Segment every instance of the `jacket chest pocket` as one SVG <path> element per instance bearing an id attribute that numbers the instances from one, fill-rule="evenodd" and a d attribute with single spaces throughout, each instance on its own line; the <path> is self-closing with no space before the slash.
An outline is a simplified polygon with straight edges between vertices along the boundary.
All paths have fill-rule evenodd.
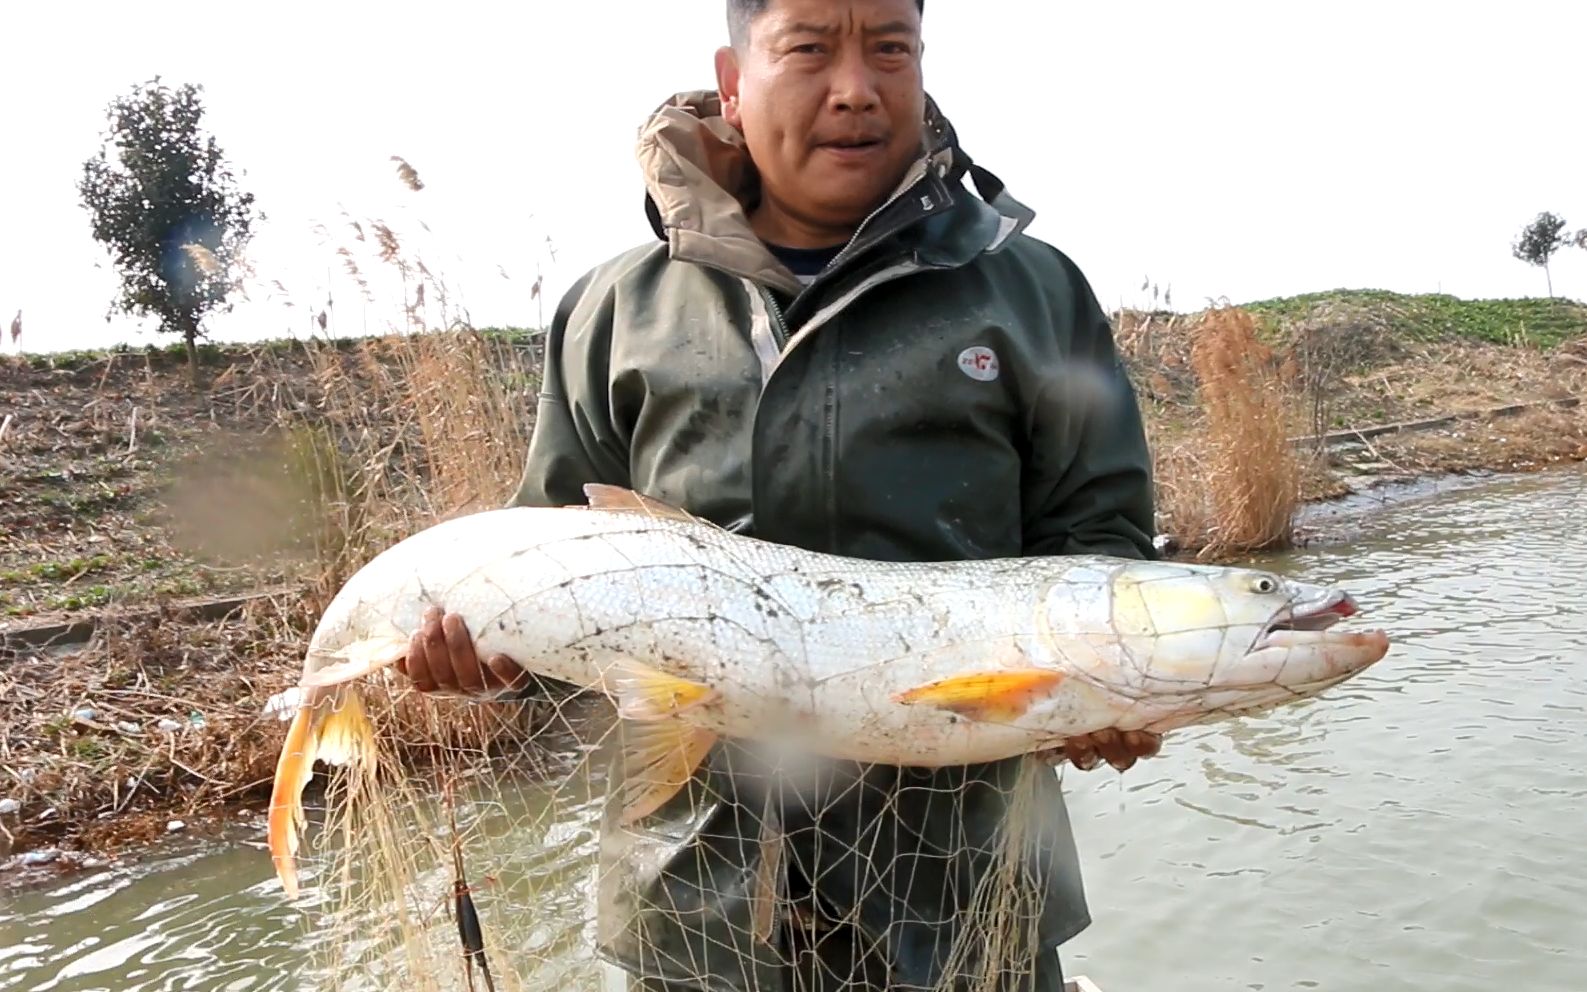
<path id="1" fill-rule="evenodd" d="M 987 446 L 990 453 L 1012 451 L 1020 417 L 1013 379 L 1008 374 L 1006 336 L 996 327 L 978 331 L 924 324 L 916 329 L 899 328 L 887 334 L 849 333 L 838 344 L 838 392 L 844 417 L 855 440 L 875 442 L 921 436 L 936 437 L 960 447 Z"/>
<path id="2" fill-rule="evenodd" d="M 884 334 L 845 334 L 839 345 L 835 438 L 838 490 L 845 494 L 850 538 L 864 541 L 855 528 L 881 530 L 908 528 L 926 556 L 948 558 L 1017 554 L 1021 547 L 1021 487 L 1024 464 L 1017 393 L 1005 367 L 1004 337 L 995 330 L 922 324 L 914 328 L 892 327 Z"/>
<path id="3" fill-rule="evenodd" d="M 667 334 L 649 334 L 628 339 L 613 356 L 612 401 L 614 421 L 629 430 L 630 473 L 635 487 L 719 521 L 740 517 L 748 505 L 750 481 L 748 472 L 753 424 L 761 387 L 760 368 L 754 353 L 732 328 L 684 310 Z"/>

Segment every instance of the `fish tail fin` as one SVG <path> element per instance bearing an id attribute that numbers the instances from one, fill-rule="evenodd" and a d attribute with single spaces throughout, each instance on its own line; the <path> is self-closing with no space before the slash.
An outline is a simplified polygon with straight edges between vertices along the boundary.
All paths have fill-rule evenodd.
<path id="1" fill-rule="evenodd" d="M 299 835 L 305 823 L 301 794 L 312 779 L 315 761 L 365 768 L 373 761 L 374 733 L 360 695 L 350 687 L 339 686 L 311 700 L 306 698 L 292 720 L 278 761 L 268 815 L 268 844 L 278 877 L 288 898 L 296 897 L 298 891 L 295 855 L 299 846 Z"/>

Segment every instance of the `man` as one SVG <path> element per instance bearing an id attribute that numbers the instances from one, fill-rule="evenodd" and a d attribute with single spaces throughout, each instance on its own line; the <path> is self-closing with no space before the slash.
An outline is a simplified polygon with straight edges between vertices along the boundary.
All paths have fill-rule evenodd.
<path id="1" fill-rule="evenodd" d="M 910 561 L 1085 553 L 1153 557 L 1150 464 L 1134 394 L 1114 351 L 1110 326 L 1079 270 L 1062 253 L 1023 234 L 1032 215 L 965 154 L 923 88 L 918 0 L 728 0 L 730 44 L 716 54 L 717 91 L 681 94 L 660 107 L 641 130 L 638 152 L 648 191 L 644 207 L 658 238 L 590 271 L 563 298 L 547 338 L 545 376 L 517 505 L 579 504 L 588 481 L 627 486 L 757 538 L 862 558 Z M 601 952 L 646 989 L 870 988 L 948 988 L 969 969 L 1002 972 L 998 987 L 1054 992 L 1063 985 L 1055 948 L 1090 923 L 1057 775 L 1023 759 L 959 769 L 834 768 L 821 797 L 768 810 L 749 790 L 750 762 L 725 742 L 700 772 L 712 802 L 671 804 L 631 832 L 607 831 Z M 457 617 L 432 614 L 403 669 L 421 691 L 520 684 L 509 658 L 477 659 Z M 966 927 L 973 901 L 1002 886 L 1031 903 L 1028 935 L 1002 945 Z M 1049 757 L 1091 769 L 1103 758 L 1121 770 L 1158 749 L 1151 735 L 1101 733 Z M 1034 810 L 1018 884 L 1001 882 L 993 850 L 1009 818 L 1021 772 Z M 766 868 L 789 903 L 770 941 L 756 940 L 756 890 Z"/>

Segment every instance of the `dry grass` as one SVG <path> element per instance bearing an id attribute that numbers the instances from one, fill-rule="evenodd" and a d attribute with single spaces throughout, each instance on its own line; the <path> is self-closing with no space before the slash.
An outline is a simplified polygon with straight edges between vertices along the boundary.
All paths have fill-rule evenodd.
<path id="1" fill-rule="evenodd" d="M 272 776 L 281 732 L 253 706 L 238 706 L 237 701 L 261 699 L 280 687 L 311 617 L 289 597 L 257 601 L 224 622 L 198 625 L 167 619 L 106 617 L 88 648 L 63 654 L 23 654 L 4 660 L 0 673 L 0 757 L 6 780 L 0 790 L 21 805 L 20 815 L 0 825 L 0 848 L 26 849 L 50 840 L 106 853 L 162 833 L 169 817 L 186 818 L 258 792 Z"/>
<path id="2" fill-rule="evenodd" d="M 416 330 L 363 341 L 348 349 L 309 344 L 305 348 L 310 374 L 294 383 L 282 370 L 255 367 L 237 381 L 278 383 L 271 396 L 283 473 L 273 473 L 297 499 L 292 543 L 313 549 L 305 582 L 305 607 L 316 616 L 343 583 L 372 557 L 406 537 L 442 520 L 504 505 L 518 483 L 529 438 L 540 363 L 538 342 L 486 335 L 456 320 L 449 329 L 429 329 L 417 307 L 404 306 L 402 321 Z M 483 708 L 461 722 L 450 706 L 440 718 L 434 705 L 410 696 L 396 700 L 391 718 L 414 757 L 433 747 L 486 747 L 495 731 L 522 718 L 525 707 Z M 432 278 L 421 260 L 404 256 L 398 235 L 382 222 L 370 221 L 364 225 L 375 231 L 382 260 L 407 275 L 418 273 L 418 298 Z M 218 504 L 233 518 L 254 481 Z M 265 367 L 276 357 L 266 351 L 259 360 Z"/>
<path id="3" fill-rule="evenodd" d="M 517 485 L 529 437 L 540 368 L 540 339 L 483 333 L 470 326 L 465 312 L 452 307 L 447 287 L 418 254 L 408 252 L 398 231 L 379 218 L 348 218 L 345 227 L 352 237 L 332 249 L 370 302 L 380 275 L 360 266 L 357 257 L 395 276 L 382 284 L 402 290 L 401 302 L 389 302 L 384 334 L 346 344 L 311 339 L 292 350 L 261 348 L 246 363 L 235 363 L 211 386 L 211 395 L 239 421 L 266 424 L 256 457 L 239 463 L 234 449 L 208 451 L 183 474 L 193 494 L 171 521 L 185 521 L 190 539 L 207 548 L 234 535 L 236 514 L 259 521 L 274 520 L 275 541 L 310 551 L 313 584 L 323 593 L 331 592 L 375 553 L 418 530 L 450 517 L 504 504 Z M 400 181 L 414 192 L 425 188 L 412 166 L 394 155 Z M 205 519 L 204 506 L 226 506 L 224 518 Z M 431 325 L 426 298 L 438 301 L 439 323 Z M 222 477 L 210 462 L 219 460 L 232 466 Z"/>
<path id="4" fill-rule="evenodd" d="M 1373 439 L 1366 455 L 1402 475 L 1488 471 L 1529 472 L 1571 462 L 1587 461 L 1587 406 L 1570 409 L 1539 409 L 1489 421 L 1464 421 L 1413 435 L 1389 436 Z"/>
<path id="5" fill-rule="evenodd" d="M 1557 348 L 1496 343 L 1480 332 L 1429 334 L 1401 329 L 1399 310 L 1329 304 L 1325 299 L 1291 316 L 1274 317 L 1254 308 L 1218 308 L 1194 315 L 1124 311 L 1116 315 L 1117 341 L 1141 396 L 1158 478 L 1159 529 L 1187 555 L 1225 560 L 1290 541 L 1285 513 L 1299 501 L 1332 498 L 1385 478 L 1408 478 L 1424 473 L 1481 470 L 1525 471 L 1587 457 L 1587 408 L 1542 410 L 1513 417 L 1467 419 L 1446 427 L 1385 435 L 1352 445 L 1301 444 L 1286 452 L 1283 439 L 1495 409 L 1508 405 L 1587 396 L 1587 339 L 1568 340 Z"/>
<path id="6" fill-rule="evenodd" d="M 1183 549 L 1208 559 L 1286 546 L 1293 536 L 1294 511 L 1300 499 L 1303 465 L 1288 441 L 1295 405 L 1278 360 L 1270 349 L 1259 341 L 1254 320 L 1242 310 L 1226 308 L 1209 311 L 1187 330 L 1190 343 L 1188 363 L 1196 378 L 1202 429 L 1157 447 L 1160 508 L 1169 528 Z"/>
<path id="7" fill-rule="evenodd" d="M 317 519 L 316 548 L 320 586 L 332 590 L 376 552 L 419 529 L 449 517 L 502 505 L 516 487 L 528 438 L 538 358 L 527 349 L 468 329 L 393 337 L 366 342 L 350 353 L 319 349 L 312 351 L 312 378 L 300 394 L 284 396 L 279 428 Z"/>

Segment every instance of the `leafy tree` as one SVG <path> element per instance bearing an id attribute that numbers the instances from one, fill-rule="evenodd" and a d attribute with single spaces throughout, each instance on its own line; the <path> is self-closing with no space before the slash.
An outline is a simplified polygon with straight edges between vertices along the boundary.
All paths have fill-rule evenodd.
<path id="1" fill-rule="evenodd" d="M 201 88 L 188 83 L 174 89 L 155 79 L 114 100 L 107 109 L 109 128 L 100 151 L 86 162 L 78 190 L 92 218 L 92 236 L 105 246 L 121 276 L 122 290 L 110 309 L 133 315 L 158 317 L 160 331 L 182 333 L 194 384 L 199 382 L 196 342 L 204 315 L 229 308 L 225 300 L 237 283 L 230 277 L 252 232 L 254 196 L 239 189 L 215 139 L 202 132 Z"/>
<path id="2" fill-rule="evenodd" d="M 1563 218 L 1546 211 L 1541 213 L 1523 229 L 1519 241 L 1512 245 L 1512 252 L 1517 259 L 1543 268 L 1547 279 L 1550 297 L 1553 297 L 1551 276 L 1548 263 L 1551 256 L 1567 241 L 1562 232 L 1567 223 Z"/>

